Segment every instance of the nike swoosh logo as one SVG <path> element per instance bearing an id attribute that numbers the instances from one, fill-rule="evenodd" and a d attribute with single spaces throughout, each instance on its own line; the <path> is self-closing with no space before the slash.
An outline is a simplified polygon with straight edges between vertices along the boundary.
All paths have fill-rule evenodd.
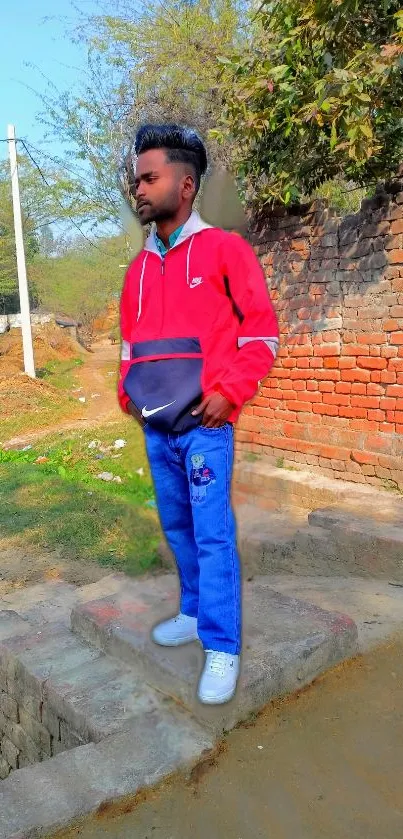
<path id="1" fill-rule="evenodd" d="M 145 407 L 142 410 L 142 416 L 146 419 L 158 413 L 174 404 L 176 400 L 174 400 L 174 401 L 165 405 L 149 410 Z"/>

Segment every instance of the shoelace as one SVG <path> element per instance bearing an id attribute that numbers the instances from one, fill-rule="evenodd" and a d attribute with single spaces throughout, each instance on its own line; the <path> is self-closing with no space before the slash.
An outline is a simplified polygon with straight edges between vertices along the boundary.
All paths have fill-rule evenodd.
<path id="1" fill-rule="evenodd" d="M 222 676 L 225 672 L 226 666 L 229 660 L 227 654 L 222 652 L 208 652 L 208 667 L 211 672 Z"/>

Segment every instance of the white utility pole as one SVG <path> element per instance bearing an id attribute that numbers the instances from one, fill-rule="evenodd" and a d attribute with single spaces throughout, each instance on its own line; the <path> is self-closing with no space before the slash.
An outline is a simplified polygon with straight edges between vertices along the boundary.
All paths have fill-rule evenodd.
<path id="1" fill-rule="evenodd" d="M 14 125 L 8 125 L 8 139 L 11 174 L 13 207 L 18 279 L 23 346 L 24 364 L 25 373 L 35 379 L 35 370 L 30 313 L 29 297 L 27 280 L 23 234 L 19 188 L 18 171 L 15 136 L 15 129 Z"/>

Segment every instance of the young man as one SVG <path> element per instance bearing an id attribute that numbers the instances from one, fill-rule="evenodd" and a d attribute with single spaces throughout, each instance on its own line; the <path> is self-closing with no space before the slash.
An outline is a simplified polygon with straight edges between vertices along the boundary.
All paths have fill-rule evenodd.
<path id="1" fill-rule="evenodd" d="M 176 559 L 181 591 L 179 615 L 155 627 L 152 640 L 163 646 L 176 646 L 200 639 L 206 653 L 206 662 L 197 694 L 202 703 L 217 704 L 227 702 L 234 694 L 238 677 L 241 646 L 241 587 L 235 523 L 230 497 L 234 447 L 234 425 L 244 404 L 254 396 L 259 383 L 271 370 L 278 345 L 278 326 L 261 267 L 251 247 L 241 237 L 206 225 L 192 207 L 208 162 L 205 147 L 196 132 L 176 125 L 142 126 L 135 140 L 136 162 L 134 188 L 138 215 L 142 224 L 155 223 L 144 248 L 127 270 L 121 301 L 122 356 L 119 392 L 120 406 L 135 417 L 143 427 L 162 528 Z"/>

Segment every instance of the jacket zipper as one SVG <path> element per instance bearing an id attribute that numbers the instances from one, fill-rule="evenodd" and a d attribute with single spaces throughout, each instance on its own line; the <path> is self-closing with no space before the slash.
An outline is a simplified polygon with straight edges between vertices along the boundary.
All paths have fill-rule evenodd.
<path id="1" fill-rule="evenodd" d="M 162 290 L 161 313 L 161 321 L 160 334 L 162 335 L 165 317 L 165 282 L 163 282 L 161 292 Z M 164 277 L 165 275 L 165 257 L 161 257 L 161 276 Z"/>

